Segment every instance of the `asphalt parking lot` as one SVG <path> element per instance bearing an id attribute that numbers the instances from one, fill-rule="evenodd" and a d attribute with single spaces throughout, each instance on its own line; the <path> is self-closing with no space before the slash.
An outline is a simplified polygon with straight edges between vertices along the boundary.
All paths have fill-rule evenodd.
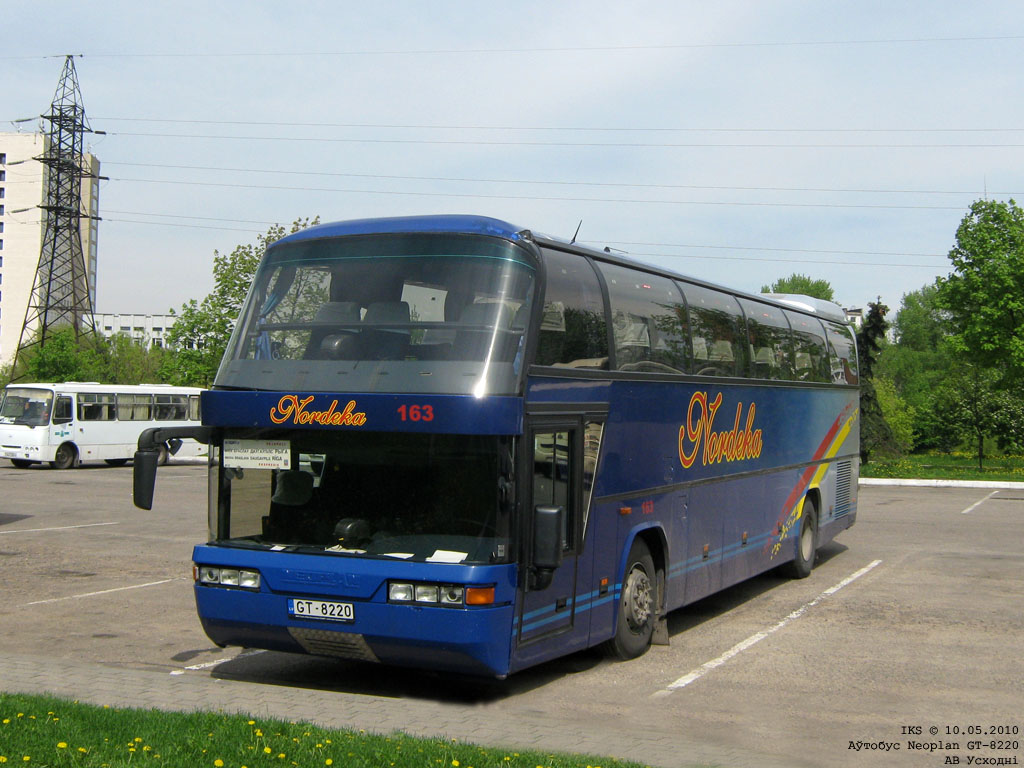
<path id="1" fill-rule="evenodd" d="M 173 465 L 161 469 L 154 511 L 145 513 L 131 505 L 131 468 L 88 467 L 63 472 L 42 468 L 17 471 L 4 462 L 0 476 L 0 689 L 51 692 L 98 703 L 180 708 L 215 707 L 339 726 L 446 736 L 499 746 L 579 751 L 626 757 L 660 766 L 922 766 L 990 764 L 989 759 L 1024 757 L 1024 490 L 861 487 L 858 524 L 822 550 L 813 576 L 799 582 L 769 573 L 671 615 L 671 643 L 629 663 L 613 663 L 588 652 L 541 666 L 501 682 L 456 679 L 327 659 L 214 647 L 200 630 L 191 597 L 191 546 L 205 538 L 205 467 Z"/>

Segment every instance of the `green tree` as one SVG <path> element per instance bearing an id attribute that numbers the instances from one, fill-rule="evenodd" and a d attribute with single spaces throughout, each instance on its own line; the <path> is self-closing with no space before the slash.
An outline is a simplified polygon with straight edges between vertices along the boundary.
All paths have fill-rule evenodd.
<path id="1" fill-rule="evenodd" d="M 936 394 L 936 404 L 943 414 L 948 427 L 956 432 L 958 436 L 974 445 L 979 471 L 983 469 L 985 438 L 996 430 L 1000 406 L 1003 400 L 996 388 L 997 378 L 993 371 L 970 363 L 965 363 L 954 368 Z"/>
<path id="2" fill-rule="evenodd" d="M 20 380 L 39 382 L 89 381 L 101 381 L 105 372 L 104 351 L 105 341 L 102 337 L 91 334 L 76 337 L 75 330 L 68 325 L 55 329 L 47 338 L 45 344 L 31 347 L 24 359 L 24 369 L 15 373 Z"/>
<path id="3" fill-rule="evenodd" d="M 951 451 L 958 442 L 933 401 L 937 390 L 947 377 L 953 364 L 952 351 L 948 342 L 950 323 L 947 312 L 937 305 L 937 286 L 927 285 L 918 290 L 904 295 L 901 307 L 893 322 L 894 342 L 880 349 L 876 366 L 876 375 L 893 381 L 898 398 L 915 414 L 913 447 Z"/>
<path id="4" fill-rule="evenodd" d="M 875 392 L 882 415 L 891 430 L 895 447 L 900 453 L 908 452 L 914 447 L 916 409 L 905 402 L 898 393 L 895 385 L 892 380 L 881 376 L 876 376 L 873 381 Z"/>
<path id="5" fill-rule="evenodd" d="M 280 224 L 272 225 L 265 234 L 258 235 L 255 243 L 239 244 L 230 254 L 224 255 L 215 250 L 213 268 L 214 290 L 200 301 L 193 299 L 183 305 L 177 319 L 167 334 L 167 342 L 174 352 L 165 356 L 160 374 L 176 385 L 210 386 L 213 381 L 246 295 L 255 275 L 256 270 L 268 246 L 286 235 L 319 223 L 319 218 L 296 220 L 288 231 Z"/>
<path id="6" fill-rule="evenodd" d="M 20 361 L 18 380 L 42 382 L 87 381 L 122 384 L 159 383 L 163 380 L 158 372 L 165 352 L 160 349 L 147 349 L 122 333 L 109 338 L 91 334 L 83 335 L 76 339 L 73 329 L 68 326 L 59 328 L 48 337 L 45 345 L 30 347 L 26 356 Z M 13 377 L 9 365 L 1 374 L 7 382 Z"/>
<path id="7" fill-rule="evenodd" d="M 1004 368 L 1006 373 L 1019 380 L 1024 378 L 1024 212 L 1012 199 L 1007 202 L 980 200 L 973 204 L 957 229 L 955 246 L 948 254 L 955 271 L 947 277 L 938 279 L 938 305 L 949 311 L 952 327 L 952 340 L 957 350 L 970 360 L 983 366 Z"/>
<path id="8" fill-rule="evenodd" d="M 788 277 L 777 280 L 770 286 L 762 286 L 762 293 L 783 293 L 804 295 L 829 301 L 834 301 L 834 292 L 829 282 L 823 279 L 815 279 L 799 273 L 794 273 Z"/>
<path id="9" fill-rule="evenodd" d="M 891 428 L 887 422 L 879 402 L 873 379 L 875 363 L 884 343 L 887 326 L 885 315 L 888 311 L 888 307 L 881 303 L 869 303 L 869 312 L 857 336 L 857 343 L 859 355 L 860 389 L 860 449 L 862 462 L 867 463 L 872 453 L 876 451 L 886 454 L 897 454 L 899 450 Z"/>
<path id="10" fill-rule="evenodd" d="M 164 381 L 161 371 L 167 353 L 162 348 L 156 347 L 149 349 L 133 340 L 126 334 L 119 333 L 107 339 L 104 352 L 106 372 L 100 379 L 105 383 L 125 384 L 160 383 Z"/>

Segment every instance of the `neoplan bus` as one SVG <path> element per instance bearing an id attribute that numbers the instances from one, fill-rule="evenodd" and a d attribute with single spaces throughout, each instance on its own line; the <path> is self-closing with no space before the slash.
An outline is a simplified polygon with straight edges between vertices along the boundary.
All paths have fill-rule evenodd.
<path id="1" fill-rule="evenodd" d="M 118 385 L 72 382 L 60 383 L 22 383 L 8 385 L 0 397 L 0 457 L 9 459 L 15 467 L 24 468 L 47 461 L 53 468 L 68 469 L 86 461 L 103 461 L 112 466 L 124 465 L 132 458 L 140 435 L 144 430 L 158 426 L 175 427 L 197 426 L 200 422 L 200 388 L 159 385 Z M 169 455 L 198 456 L 206 448 L 192 440 L 176 440 L 155 446 L 159 463 L 165 463 Z"/>
<path id="2" fill-rule="evenodd" d="M 193 549 L 195 594 L 201 624 L 213 642 L 501 677 L 564 654 L 599 645 L 622 659 L 641 655 L 652 642 L 667 642 L 666 613 L 769 569 L 785 565 L 799 578 L 810 574 L 817 550 L 856 520 L 858 460 L 857 360 L 854 338 L 836 305 L 742 294 L 480 216 L 439 216 L 354 221 L 317 226 L 284 238 L 267 248 L 212 389 L 202 394 L 203 428 L 184 431 L 158 429 L 143 435 L 136 461 L 135 503 L 148 510 L 153 503 L 156 445 L 184 434 L 209 442 L 209 541 Z"/>

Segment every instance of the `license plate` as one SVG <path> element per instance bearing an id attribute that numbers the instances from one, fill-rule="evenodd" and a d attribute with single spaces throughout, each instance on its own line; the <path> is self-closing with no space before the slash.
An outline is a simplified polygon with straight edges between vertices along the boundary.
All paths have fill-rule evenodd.
<path id="1" fill-rule="evenodd" d="M 289 599 L 289 614 L 295 617 L 324 620 L 348 622 L 354 621 L 354 606 L 350 603 L 297 599 Z"/>

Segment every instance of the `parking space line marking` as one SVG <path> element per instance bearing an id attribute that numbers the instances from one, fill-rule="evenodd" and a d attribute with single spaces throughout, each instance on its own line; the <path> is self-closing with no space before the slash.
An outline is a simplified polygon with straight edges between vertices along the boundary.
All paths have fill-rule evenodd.
<path id="1" fill-rule="evenodd" d="M 734 646 L 724 653 L 678 679 L 665 688 L 652 695 L 657 697 L 670 695 L 674 691 L 687 686 L 711 671 L 787 625 L 794 620 L 801 617 L 806 611 L 878 566 L 883 561 L 879 559 L 870 563 L 823 592 L 814 599 L 795 610 L 770 628 L 756 633 Z"/>
<path id="2" fill-rule="evenodd" d="M 177 581 L 183 580 L 183 576 L 174 578 L 153 582 L 110 589 L 62 597 L 30 602 L 23 605 L 22 607 L 26 607 L 58 602 L 68 600 L 108 594 L 116 592 L 155 586 Z"/>
<path id="3" fill-rule="evenodd" d="M 0 535 L 22 533 L 37 532 L 60 531 L 92 527 L 116 525 L 119 524 L 119 520 L 112 522 L 108 522 L 57 527 L 32 529 L 11 530 L 7 531 L 0 531 Z"/>
<path id="4" fill-rule="evenodd" d="M 994 496 L 999 490 L 994 490 L 983 498 L 981 499 L 962 511 L 961 514 L 968 514 L 978 507 L 986 501 Z"/>
<path id="5" fill-rule="evenodd" d="M 222 664 L 242 658 L 267 652 L 261 649 L 250 649 L 242 652 L 231 658 L 221 659 L 188 666 L 182 669 L 174 670 L 169 673 L 172 676 L 179 676 L 185 674 L 186 671 L 195 671 L 213 668 Z"/>

